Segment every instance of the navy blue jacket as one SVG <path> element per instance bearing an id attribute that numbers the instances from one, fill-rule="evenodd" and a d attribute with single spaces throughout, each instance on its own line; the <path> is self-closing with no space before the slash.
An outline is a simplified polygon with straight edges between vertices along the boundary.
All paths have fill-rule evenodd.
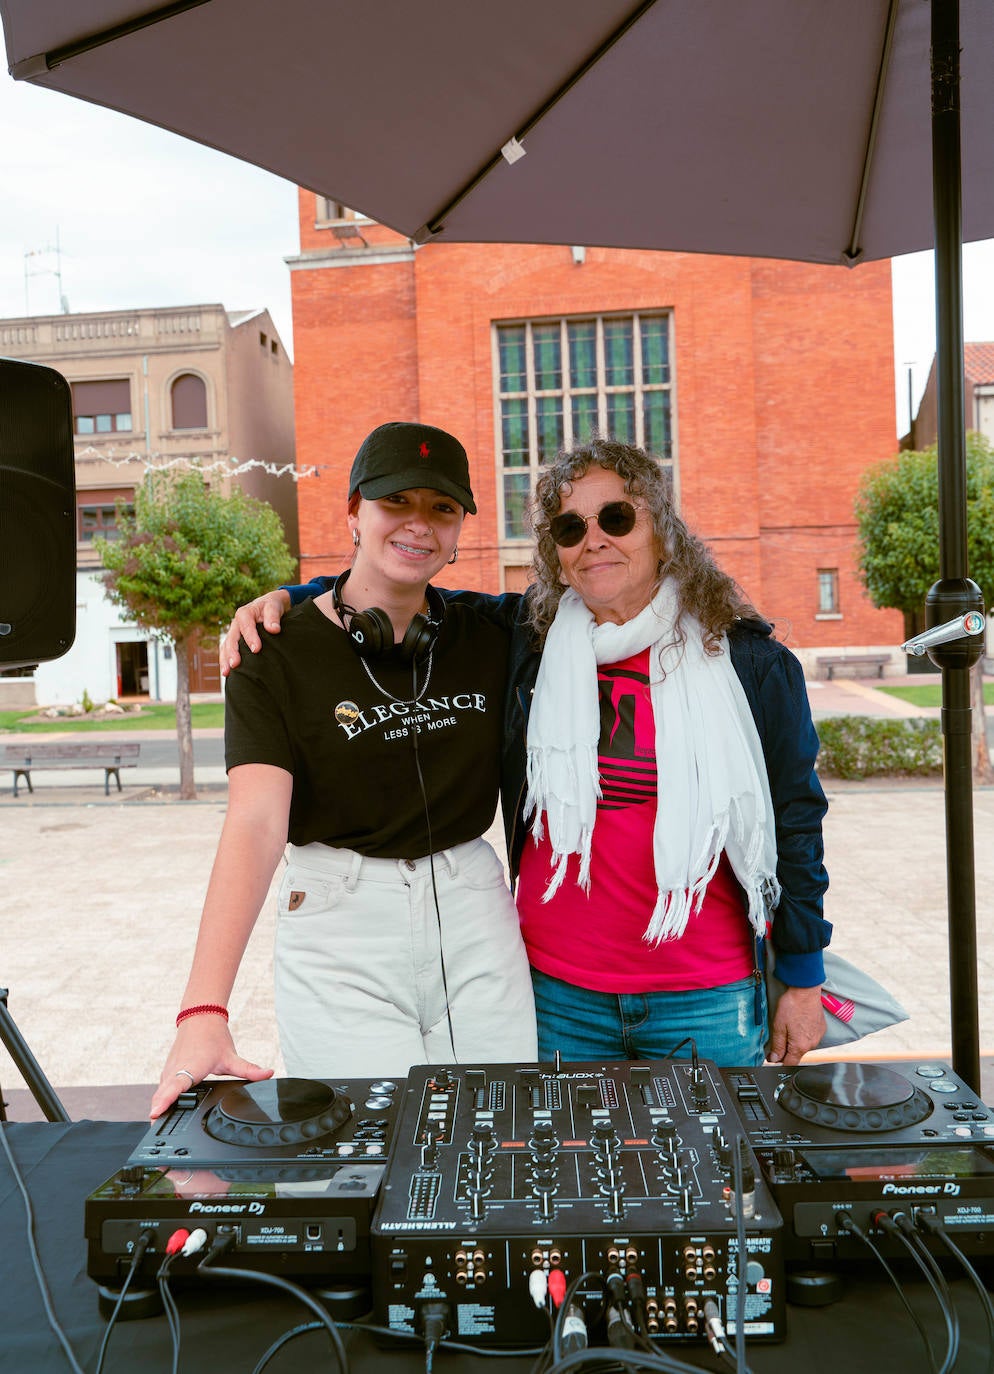
<path id="1" fill-rule="evenodd" d="M 732 663 L 752 711 L 763 749 L 774 808 L 781 899 L 775 913 L 772 936 L 778 978 L 788 986 L 816 986 L 824 980 L 822 949 L 830 942 L 831 926 L 822 916 L 823 897 L 829 883 L 823 860 L 822 822 L 828 805 L 815 768 L 819 743 L 811 716 L 802 668 L 794 655 L 772 635 L 772 627 L 760 619 L 738 621 L 728 632 Z M 516 878 L 526 830 L 522 814 L 525 795 L 527 721 L 540 658 L 527 617 L 526 597 L 514 592 L 495 597 L 482 593 L 439 589 L 444 597 L 476 606 L 485 617 L 501 625 L 511 634 L 501 767 L 501 799 L 511 877 Z M 304 587 L 287 587 L 294 602 L 326 590 L 333 579 L 318 577 Z"/>

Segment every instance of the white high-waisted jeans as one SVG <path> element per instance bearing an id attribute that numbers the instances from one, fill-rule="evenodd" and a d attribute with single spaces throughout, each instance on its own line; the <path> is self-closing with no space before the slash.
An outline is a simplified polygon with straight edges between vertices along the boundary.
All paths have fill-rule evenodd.
<path id="1" fill-rule="evenodd" d="M 478 839 L 433 855 L 437 910 L 432 883 L 432 860 L 373 859 L 318 843 L 288 848 L 288 866 L 279 891 L 275 957 L 275 1002 L 281 1049 L 288 1074 L 301 1077 L 402 1076 L 416 1063 L 534 1062 L 537 1048 L 532 986 L 516 910 L 498 857 L 486 841 Z"/>

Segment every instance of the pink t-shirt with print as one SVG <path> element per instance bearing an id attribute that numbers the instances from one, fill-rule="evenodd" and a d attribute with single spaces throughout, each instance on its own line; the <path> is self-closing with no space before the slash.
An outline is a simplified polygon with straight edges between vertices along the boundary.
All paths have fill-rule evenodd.
<path id="1" fill-rule="evenodd" d="M 755 968 L 754 944 L 746 916 L 743 894 L 724 854 L 699 912 L 691 917 L 683 937 L 651 945 L 642 938 L 657 897 L 652 853 L 657 791 L 653 717 L 649 689 L 649 649 L 622 662 L 598 667 L 600 714 L 599 770 L 602 793 L 593 834 L 589 896 L 576 884 L 579 856 L 570 857 L 566 878 L 549 902 L 542 901 L 552 870 L 547 828 L 540 842 L 528 836 L 522 853 L 516 896 L 523 936 L 532 966 L 549 975 L 589 989 L 614 993 L 682 990 L 718 986 L 748 977 Z"/>

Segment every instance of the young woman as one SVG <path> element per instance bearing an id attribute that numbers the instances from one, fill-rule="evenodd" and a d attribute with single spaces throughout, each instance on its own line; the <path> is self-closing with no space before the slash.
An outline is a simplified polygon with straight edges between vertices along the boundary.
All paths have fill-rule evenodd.
<path id="1" fill-rule="evenodd" d="M 465 451 L 453 436 L 430 426 L 396 422 L 377 427 L 363 442 L 351 470 L 347 519 L 356 553 L 327 592 L 289 612 L 269 653 L 251 657 L 227 685 L 225 737 L 230 797 L 174 1041 L 150 1109 L 158 1117 L 186 1086 L 212 1073 L 260 1080 L 272 1073 L 239 1057 L 228 1026 L 227 1003 L 247 941 L 288 839 L 287 865 L 278 898 L 275 988 L 280 1047 L 289 1074 L 310 1077 L 403 1075 L 416 1062 L 535 1059 L 534 1011 L 527 961 L 500 861 L 482 836 L 496 811 L 508 637 L 468 605 L 446 605 L 429 582 L 455 556 L 463 518 L 475 511 Z"/>

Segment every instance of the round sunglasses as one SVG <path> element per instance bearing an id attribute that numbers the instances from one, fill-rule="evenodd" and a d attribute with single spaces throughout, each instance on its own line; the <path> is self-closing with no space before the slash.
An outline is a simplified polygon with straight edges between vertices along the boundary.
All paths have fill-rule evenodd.
<path id="1" fill-rule="evenodd" d="M 564 512 L 552 518 L 549 525 L 550 534 L 555 544 L 561 547 L 573 547 L 580 543 L 586 533 L 589 520 L 595 519 L 601 530 L 610 537 L 619 537 L 629 534 L 636 525 L 637 509 L 629 501 L 619 501 L 606 502 L 595 515 L 583 516 L 576 512 Z"/>

